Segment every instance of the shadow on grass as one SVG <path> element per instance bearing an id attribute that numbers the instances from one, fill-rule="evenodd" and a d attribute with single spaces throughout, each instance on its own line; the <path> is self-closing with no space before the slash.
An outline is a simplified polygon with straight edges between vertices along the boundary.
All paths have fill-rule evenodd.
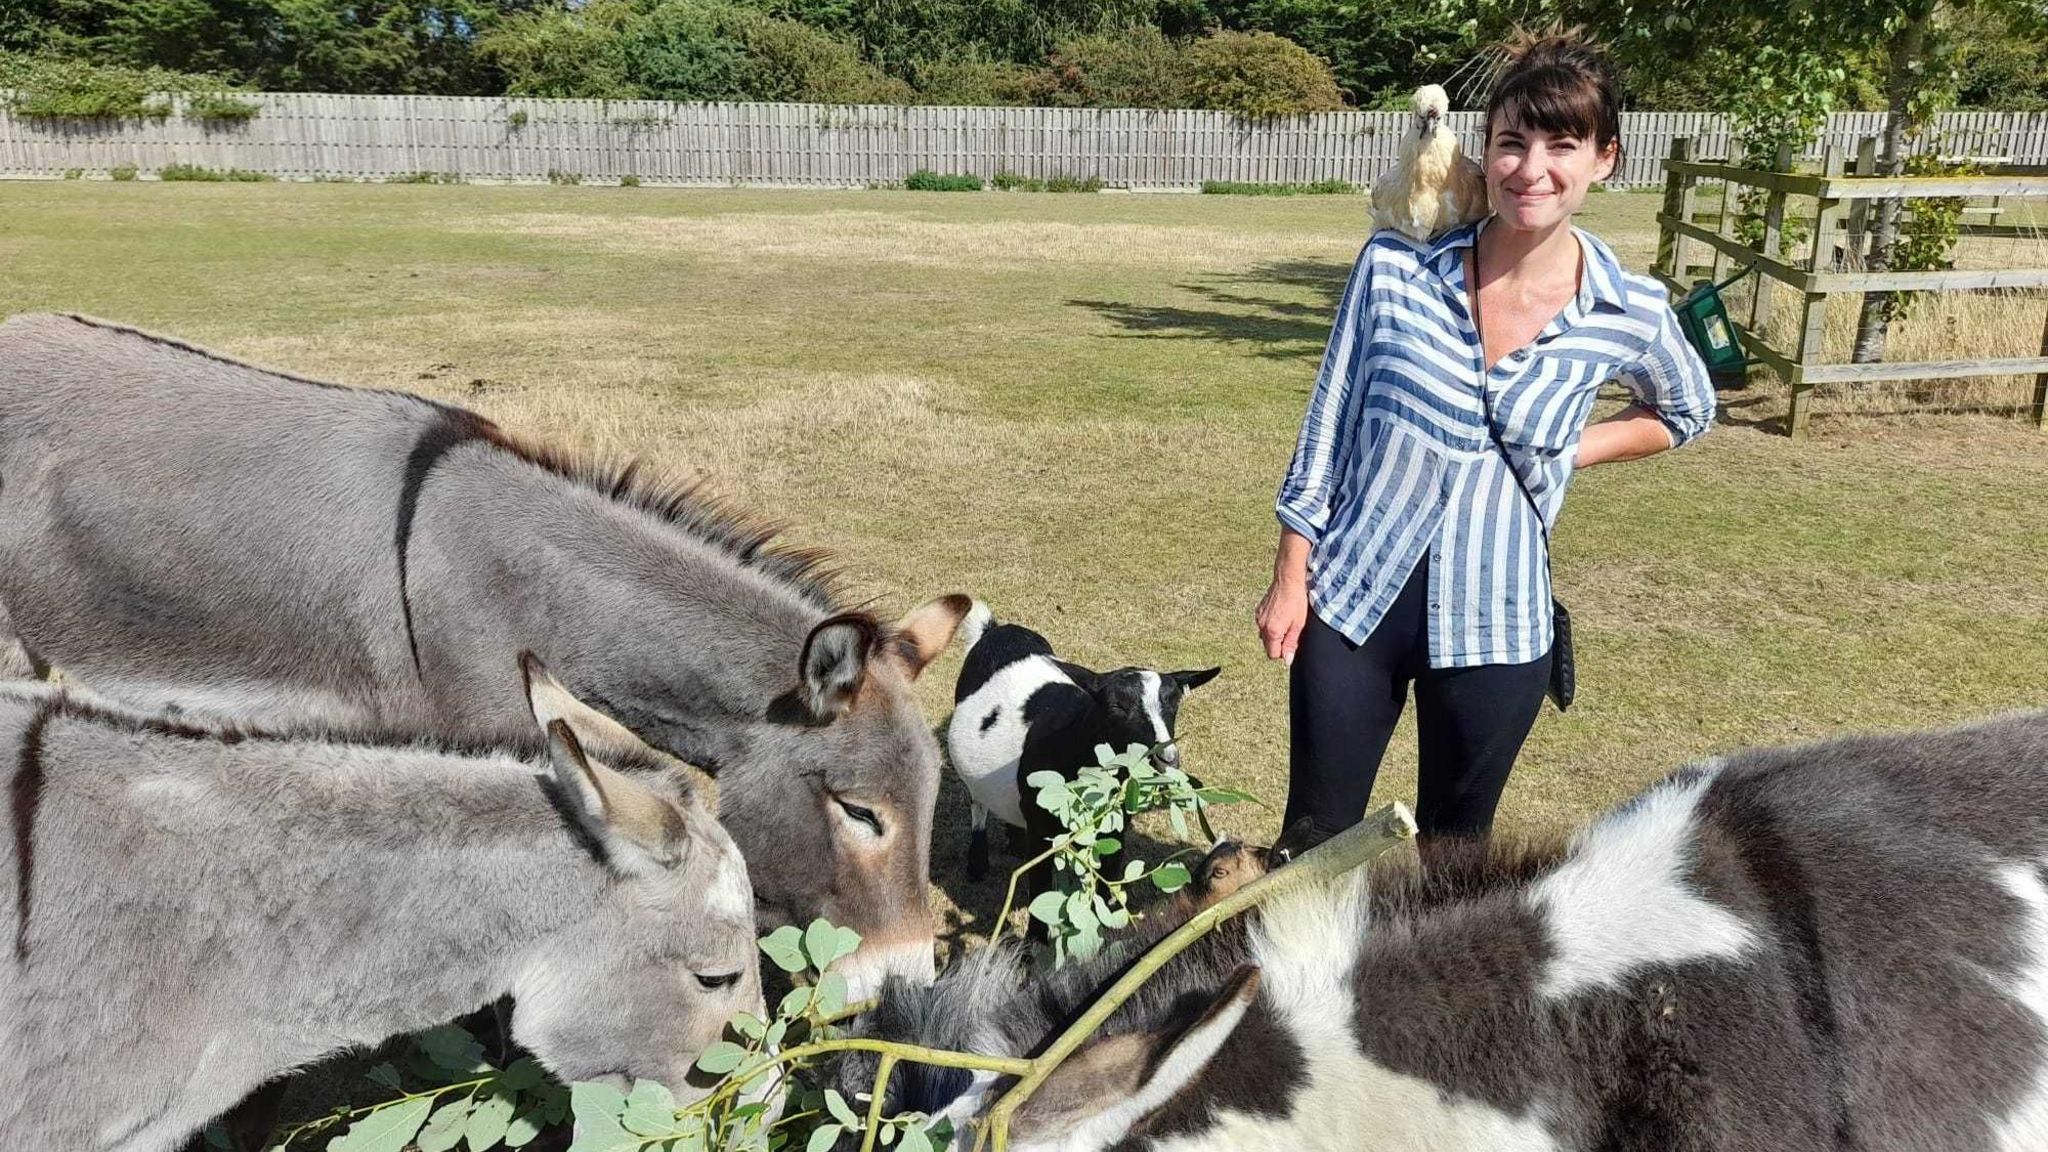
<path id="1" fill-rule="evenodd" d="M 1197 340 L 1252 347 L 1255 355 L 1271 360 L 1319 360 L 1327 340 L 1330 324 L 1350 270 L 1350 264 L 1321 261 L 1286 261 L 1175 286 L 1217 307 L 1209 308 L 1140 305 L 1114 301 L 1075 299 L 1068 303 L 1097 312 L 1124 330 L 1118 338 Z M 1314 294 L 1316 300 L 1305 303 L 1299 298 L 1304 290 Z"/>

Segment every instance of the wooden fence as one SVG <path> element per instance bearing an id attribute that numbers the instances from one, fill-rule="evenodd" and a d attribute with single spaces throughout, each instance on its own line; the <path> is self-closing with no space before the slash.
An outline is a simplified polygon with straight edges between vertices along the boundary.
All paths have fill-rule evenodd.
<path id="1" fill-rule="evenodd" d="M 1856 173 L 1849 173 L 1842 146 L 1827 146 L 1817 175 L 1794 174 L 1789 155 L 1781 155 L 1773 171 L 1697 161 L 1694 142 L 1679 138 L 1670 147 L 1654 272 L 1678 298 L 1699 278 L 1718 280 L 1729 266 L 1751 269 L 1758 278 L 1745 321 L 1729 319 L 1749 353 L 1785 381 L 1790 393 L 1785 428 L 1793 438 L 1806 433 L 1815 385 L 1952 379 L 2019 374 L 2036 376 L 2030 414 L 2037 426 L 2048 430 L 2048 320 L 2044 324 L 2038 357 L 1971 357 L 1964 348 L 1952 359 L 1912 362 L 1829 363 L 1821 352 L 1829 297 L 1884 292 L 2040 292 L 2048 287 L 2048 266 L 2008 266 L 1989 269 L 1870 271 L 1865 269 L 1872 204 L 1882 198 L 1948 197 L 2000 201 L 2048 201 L 2048 175 L 2017 173 L 1977 176 L 1877 177 L 1875 141 L 1867 139 L 1857 146 Z M 1735 212 L 1719 210 L 1711 230 L 1699 219 L 1694 192 L 1702 181 L 1766 192 L 1762 238 L 1754 248 L 1734 236 Z M 1798 292 L 1800 312 L 1794 347 L 1776 348 L 1764 336 L 1771 298 L 1762 281 L 1767 278 Z M 1811 197 L 1815 205 L 1807 244 L 1787 252 L 1783 237 L 1787 196 Z M 2033 226 L 1995 223 L 1959 224 L 1959 234 L 2012 238 L 2039 235 Z M 1691 259 L 1694 245 L 1704 248 L 1710 263 L 1700 266 Z"/>
<path id="2" fill-rule="evenodd" d="M 262 110 L 244 124 L 210 124 L 185 117 L 181 105 L 163 119 L 106 124 L 24 119 L 0 108 L 0 177 L 56 178 L 74 169 L 92 176 L 131 166 L 145 177 L 170 164 L 242 169 L 288 179 L 386 180 L 430 173 L 481 182 L 544 182 L 553 177 L 606 182 L 632 177 L 649 184 L 854 187 L 899 181 L 919 168 L 992 178 L 1002 171 L 1034 178 L 1095 177 L 1109 186 L 1145 190 L 1196 190 L 1206 181 L 1371 183 L 1396 157 L 1407 114 L 1347 111 L 1252 122 L 1225 113 L 1179 110 L 846 106 L 795 104 L 551 100 L 480 97 L 267 94 L 252 97 Z M 1729 129 L 1723 116 L 1692 113 L 1634 113 L 1623 116 L 1625 161 L 1614 186 L 1657 186 L 1672 139 L 1692 137 L 1699 157 L 1726 155 Z M 1944 150 L 2048 165 L 2048 114 L 1957 113 L 1940 120 Z M 1882 131 L 1884 114 L 1838 114 L 1806 158 Z M 1470 149 L 1477 147 L 1480 115 L 1466 111 L 1448 118 Z"/>

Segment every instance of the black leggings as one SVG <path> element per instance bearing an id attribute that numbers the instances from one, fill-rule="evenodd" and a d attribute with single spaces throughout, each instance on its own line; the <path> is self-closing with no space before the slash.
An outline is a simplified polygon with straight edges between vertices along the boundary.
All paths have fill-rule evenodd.
<path id="1" fill-rule="evenodd" d="M 1549 654 L 1524 664 L 1435 669 L 1428 667 L 1427 602 L 1428 562 L 1423 560 L 1364 645 L 1354 643 L 1309 612 L 1290 672 L 1290 783 L 1284 828 L 1305 817 L 1313 822 L 1315 839 L 1339 832 L 1362 819 L 1377 772 L 1413 681 L 1419 728 L 1417 823 L 1424 837 L 1478 837 L 1486 835 L 1516 757 L 1542 705 L 1549 675 Z"/>

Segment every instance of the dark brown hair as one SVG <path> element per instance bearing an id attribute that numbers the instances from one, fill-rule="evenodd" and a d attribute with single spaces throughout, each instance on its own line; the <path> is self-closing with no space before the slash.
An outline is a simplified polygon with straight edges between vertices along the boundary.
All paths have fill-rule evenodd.
<path id="1" fill-rule="evenodd" d="M 1502 45 L 1503 66 L 1494 83 L 1488 103 L 1486 122 L 1489 143 L 1499 119 L 1557 135 L 1593 139 L 1596 149 L 1603 152 L 1612 144 L 1616 149 L 1616 164 L 1620 164 L 1620 87 L 1604 51 L 1577 29 L 1536 34 L 1519 32 Z"/>

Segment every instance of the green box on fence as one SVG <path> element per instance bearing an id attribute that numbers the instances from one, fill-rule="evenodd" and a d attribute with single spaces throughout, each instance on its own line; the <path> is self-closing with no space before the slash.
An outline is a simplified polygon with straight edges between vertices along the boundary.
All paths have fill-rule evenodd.
<path id="1" fill-rule="evenodd" d="M 1729 319 L 1720 290 L 1749 270 L 1745 269 L 1729 280 L 1719 283 L 1699 282 L 1673 306 L 1683 334 L 1700 355 L 1716 388 L 1734 388 L 1743 386 L 1749 361 L 1739 335 Z"/>

